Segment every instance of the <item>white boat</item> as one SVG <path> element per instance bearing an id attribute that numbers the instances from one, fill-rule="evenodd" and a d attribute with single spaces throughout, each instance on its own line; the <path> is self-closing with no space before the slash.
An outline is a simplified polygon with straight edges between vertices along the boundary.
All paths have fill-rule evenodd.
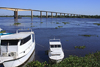
<path id="1" fill-rule="evenodd" d="M 14 34 L 6 35 L 2 35 L 0 39 L 1 40 L 0 49 L 1 47 L 0 52 L 0 64 L 1 62 L 4 66 L 5 67 L 16 67 L 21 65 L 25 63 L 23 62 L 26 62 L 31 55 L 35 49 L 35 33 L 33 31 L 27 32 L 18 32 L 18 31 Z"/>
<path id="2" fill-rule="evenodd" d="M 50 47 L 50 49 L 48 53 L 49 57 L 52 62 L 54 62 L 58 63 L 62 61 L 64 57 L 64 53 L 62 47 L 60 39 L 57 39 L 53 38 L 55 39 L 50 39 L 49 41 Z"/>

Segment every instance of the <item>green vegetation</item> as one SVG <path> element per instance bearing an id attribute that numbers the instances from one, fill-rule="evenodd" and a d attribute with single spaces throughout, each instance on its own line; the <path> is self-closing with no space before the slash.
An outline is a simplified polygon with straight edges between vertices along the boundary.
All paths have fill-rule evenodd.
<path id="1" fill-rule="evenodd" d="M 99 37 L 98 35 L 80 35 L 79 33 L 79 36 L 83 36 L 88 37 L 94 36 Z"/>
<path id="2" fill-rule="evenodd" d="M 17 23 L 19 22 L 15 23 L 13 24 L 15 25 L 20 25 L 22 23 Z"/>
<path id="3" fill-rule="evenodd" d="M 80 35 L 78 36 L 82 36 L 89 37 L 94 35 Z"/>
<path id="4" fill-rule="evenodd" d="M 55 29 L 58 29 L 58 27 L 55 27 Z"/>
<path id="5" fill-rule="evenodd" d="M 93 35 L 91 35 L 80 35 L 82 36 L 89 37 Z"/>
<path id="6" fill-rule="evenodd" d="M 0 33 L 5 33 L 7 31 L 0 31 Z"/>
<path id="7" fill-rule="evenodd" d="M 69 15 L 63 16 L 64 15 L 60 16 L 60 15 L 55 16 L 57 15 L 53 16 L 53 18 L 100 18 L 100 15 L 83 15 L 71 16 L 67 16 Z M 31 15 L 18 15 L 18 17 L 31 17 Z M 0 16 L 1 17 L 14 17 L 14 15 L 7 15 L 5 16 Z M 40 15 L 33 15 L 33 17 L 34 17 L 37 18 L 35 17 L 40 18 Z M 46 15 L 42 15 L 42 18 L 46 18 Z M 51 18 L 51 15 L 48 15 L 48 18 Z"/>
<path id="8" fill-rule="evenodd" d="M 34 61 L 36 62 L 31 62 L 26 65 L 26 67 L 47 67 L 48 65 L 46 61 L 41 63 L 38 61 Z"/>
<path id="9" fill-rule="evenodd" d="M 92 24 L 100 26 L 100 23 L 94 23 Z"/>
<path id="10" fill-rule="evenodd" d="M 60 28 L 64 26 L 58 26 Z"/>
<path id="11" fill-rule="evenodd" d="M 44 22 L 39 22 L 42 24 Z"/>
<path id="12" fill-rule="evenodd" d="M 56 22 L 56 24 L 61 24 L 58 22 Z"/>
<path id="13" fill-rule="evenodd" d="M 100 51 L 96 51 L 98 52 L 90 54 L 83 56 L 85 57 L 81 57 L 69 55 L 69 57 L 64 59 L 63 61 L 57 64 L 51 64 L 46 62 L 46 61 L 41 63 L 38 61 L 33 61 L 27 64 L 26 67 L 100 67 Z"/>
<path id="14" fill-rule="evenodd" d="M 79 49 L 83 49 L 87 47 L 85 46 L 75 46 L 75 50 L 77 47 Z"/>
<path id="15" fill-rule="evenodd" d="M 34 27 L 36 26 L 32 26 L 30 27 Z"/>
<path id="16" fill-rule="evenodd" d="M 57 29 L 62 27 L 64 26 L 59 26 L 57 27 L 54 28 Z"/>
<path id="17" fill-rule="evenodd" d="M 68 24 L 69 24 L 69 22 L 63 22 L 61 23 Z"/>

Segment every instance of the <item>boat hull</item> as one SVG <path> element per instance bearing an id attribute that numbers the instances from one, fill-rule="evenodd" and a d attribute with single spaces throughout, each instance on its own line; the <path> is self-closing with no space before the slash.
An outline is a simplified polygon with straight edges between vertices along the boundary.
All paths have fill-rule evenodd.
<path id="1" fill-rule="evenodd" d="M 51 51 L 49 50 L 48 54 L 50 61 L 54 63 L 58 63 L 62 61 L 64 57 L 64 54 L 62 50 L 61 51 L 60 55 L 57 51 L 54 55 L 55 56 L 51 56 L 53 55 Z M 56 55 L 59 54 L 59 56 Z"/>
<path id="2" fill-rule="evenodd" d="M 53 63 L 59 63 L 63 60 L 62 59 L 56 60 L 50 59 L 50 62 Z"/>
<path id="3" fill-rule="evenodd" d="M 3 65 L 6 67 L 16 67 L 21 65 L 28 60 L 32 53 L 34 52 L 35 48 L 35 43 L 33 43 L 32 46 L 32 48 L 29 52 L 29 53 L 22 57 L 14 60 L 11 60 L 3 62 Z"/>

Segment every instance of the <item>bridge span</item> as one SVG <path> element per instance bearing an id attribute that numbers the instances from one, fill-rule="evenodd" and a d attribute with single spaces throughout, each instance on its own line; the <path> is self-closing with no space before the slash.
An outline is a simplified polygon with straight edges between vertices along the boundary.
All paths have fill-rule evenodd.
<path id="1" fill-rule="evenodd" d="M 42 12 L 46 12 L 46 18 L 48 18 L 48 13 L 51 13 L 51 17 L 53 18 L 53 13 L 56 13 L 56 17 L 58 13 L 59 15 L 60 13 L 60 17 L 63 13 L 64 16 L 68 15 L 66 16 L 80 16 L 80 14 L 75 14 L 69 13 L 57 12 L 49 11 L 37 10 L 27 9 L 15 8 L 4 7 L 0 7 L 0 9 L 2 9 L 14 11 L 14 19 L 18 19 L 18 11 L 31 11 L 31 18 L 33 18 L 33 11 L 37 11 L 40 12 L 40 18 L 42 18 Z"/>

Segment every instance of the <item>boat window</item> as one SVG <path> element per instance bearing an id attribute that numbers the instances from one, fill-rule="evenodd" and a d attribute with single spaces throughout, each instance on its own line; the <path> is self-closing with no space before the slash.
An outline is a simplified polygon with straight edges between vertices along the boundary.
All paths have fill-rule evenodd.
<path id="1" fill-rule="evenodd" d="M 50 54 L 53 56 L 60 56 L 60 54 Z"/>
<path id="2" fill-rule="evenodd" d="M 51 45 L 51 48 L 54 48 L 54 45 Z"/>
<path id="3" fill-rule="evenodd" d="M 55 45 L 55 49 L 56 48 L 59 46 Z"/>
<path id="4" fill-rule="evenodd" d="M 58 45 L 58 47 L 61 47 L 61 45 Z"/>
<path id="5" fill-rule="evenodd" d="M 62 46 L 60 45 L 51 45 L 51 48 L 60 48 Z"/>
<path id="6" fill-rule="evenodd" d="M 19 40 L 1 40 L 1 45 L 17 45 Z"/>
<path id="7" fill-rule="evenodd" d="M 31 39 L 31 35 L 21 40 L 21 45 L 24 44 Z"/>

